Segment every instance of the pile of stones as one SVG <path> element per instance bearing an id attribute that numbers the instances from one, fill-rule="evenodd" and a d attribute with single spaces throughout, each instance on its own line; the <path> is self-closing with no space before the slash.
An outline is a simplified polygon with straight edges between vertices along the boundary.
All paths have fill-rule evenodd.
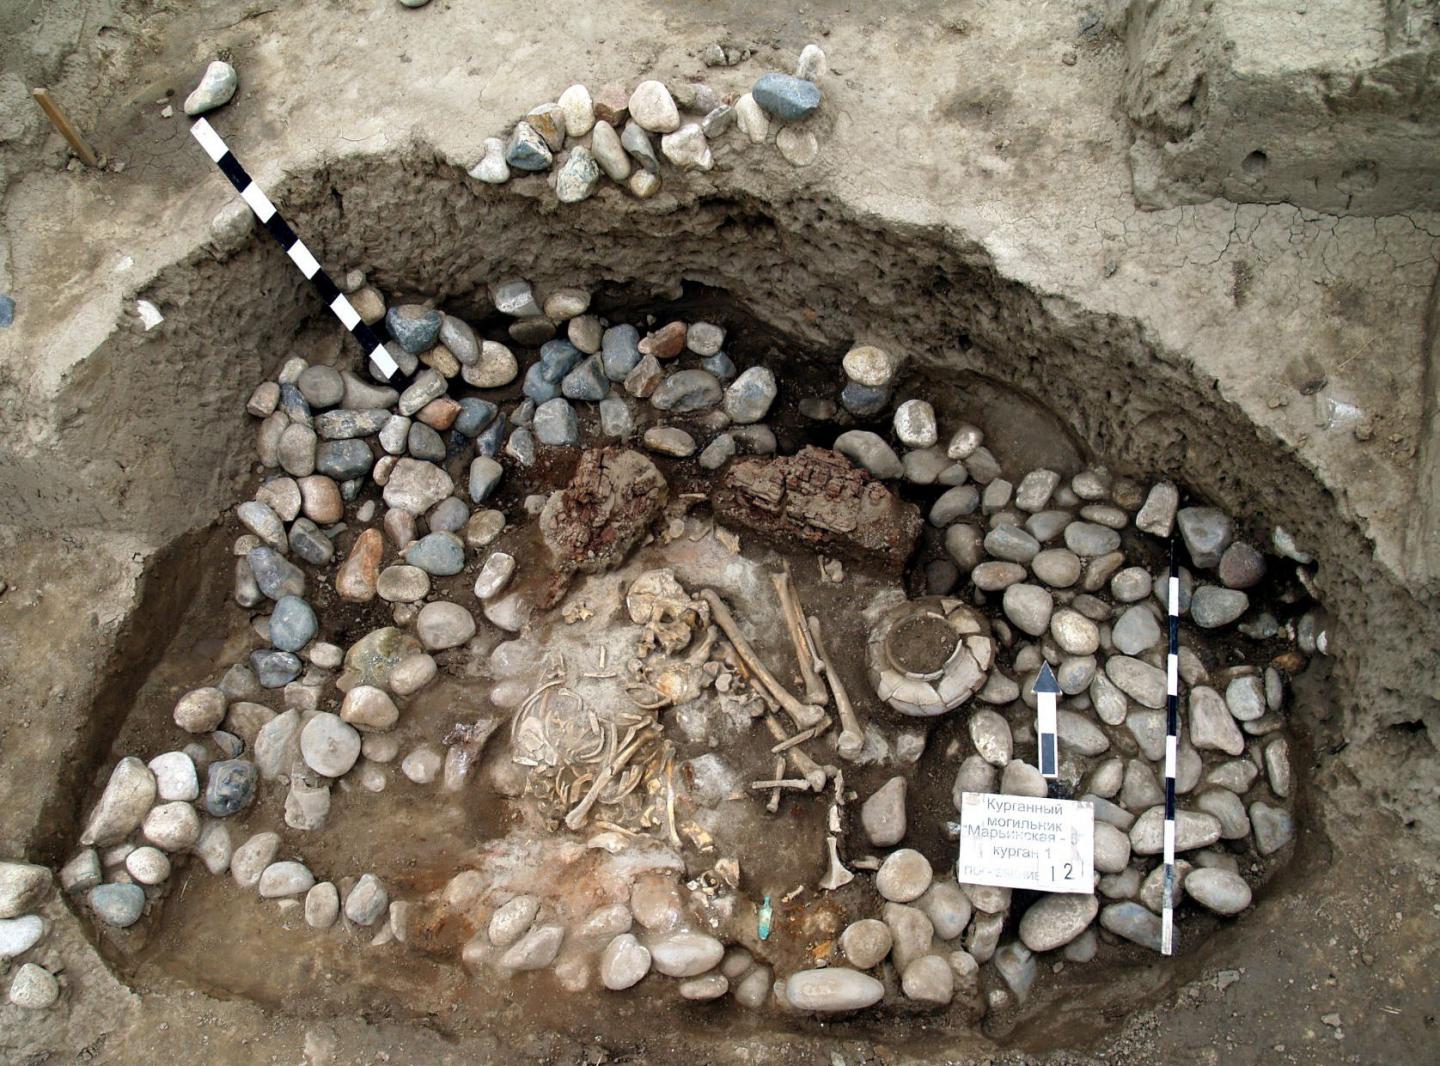
<path id="1" fill-rule="evenodd" d="M 820 152 L 816 134 L 804 123 L 819 110 L 822 94 L 817 82 L 828 70 L 823 50 L 811 43 L 802 52 L 795 73 L 764 73 L 740 96 L 722 95 L 705 83 L 644 80 L 632 90 L 609 84 L 593 93 L 580 83 L 569 87 L 556 100 L 536 106 L 514 126 L 507 139 L 487 138 L 483 157 L 470 172 L 471 177 L 489 184 L 504 184 L 515 174 L 549 173 L 556 198 L 562 203 L 577 203 L 593 196 L 607 178 L 642 200 L 660 191 L 662 160 L 684 171 L 709 171 L 716 165 L 712 145 L 733 128 L 751 144 L 765 144 L 776 124 L 775 143 L 782 156 L 796 166 L 808 166 Z"/>
<path id="2" fill-rule="evenodd" d="M 1165 674 L 1163 542 L 1178 530 L 1190 565 L 1181 570 L 1185 704 L 1179 750 L 1178 880 L 1187 901 L 1222 918 L 1244 912 L 1294 839 L 1292 767 L 1285 715 L 1286 678 L 1326 641 L 1316 612 L 1285 623 L 1250 602 L 1273 563 L 1216 508 L 1184 506 L 1174 484 L 1143 485 L 1095 466 L 1070 478 L 1039 468 L 1011 481 L 977 425 L 942 427 L 930 402 L 913 397 L 895 405 L 887 433 L 847 429 L 826 459 L 927 498 L 925 517 L 946 551 L 924 567 L 924 590 L 984 634 L 984 652 L 938 706 L 891 701 L 908 724 L 890 747 L 872 721 L 856 761 L 915 764 L 944 714 L 964 715 L 965 731 L 942 755 L 955 763 L 955 810 L 965 792 L 1044 797 L 1049 788 L 1034 766 L 1034 679 L 1047 662 L 1059 678 L 1060 791 L 1095 807 L 1095 894 L 1038 895 L 958 882 L 906 843 L 908 774 L 898 773 L 863 801 L 847 850 L 860 877 L 834 890 L 852 913 L 881 905 L 843 929 L 820 966 L 778 974 L 764 955 L 718 935 L 736 909 L 735 885 L 680 885 L 684 859 L 662 847 L 630 866 L 607 902 L 585 914 L 562 913 L 545 893 L 496 885 L 469 869 L 426 898 L 397 900 L 374 872 L 318 874 L 266 829 L 235 845 L 229 821 L 274 789 L 290 831 L 318 832 L 345 790 L 384 791 L 394 764 L 412 785 L 462 791 L 496 722 L 480 721 L 402 753 L 393 732 L 420 695 L 454 668 L 483 624 L 522 635 L 539 606 L 516 574 L 548 567 L 492 548 L 513 522 L 541 515 L 547 498 L 533 494 L 514 517 L 496 506 L 504 480 L 535 476 L 552 450 L 631 441 L 664 461 L 720 473 L 737 457 L 778 451 L 769 418 L 780 386 L 772 367 L 735 365 L 722 323 L 610 320 L 593 310 L 589 291 L 507 278 L 491 286 L 486 332 L 427 303 L 391 303 L 357 271 L 344 286 L 364 322 L 384 327 L 405 387 L 378 385 L 340 367 L 291 358 L 250 396 L 260 475 L 252 498 L 237 506 L 233 596 L 261 645 L 176 701 L 172 716 L 185 741 L 147 761 L 130 755 L 115 765 L 59 882 L 113 932 L 140 923 L 190 858 L 284 908 L 301 907 L 310 926 L 366 933 L 373 945 L 401 942 L 461 911 L 474 931 L 459 952 L 466 967 L 507 975 L 550 968 L 564 988 L 631 989 L 652 971 L 676 979 L 681 997 L 827 1014 L 889 1002 L 958 1010 L 968 1021 L 1027 999 L 1042 962 L 1081 964 L 1128 942 L 1158 951 Z M 711 145 L 733 125 L 754 144 L 770 137 L 793 163 L 813 161 L 818 145 L 803 122 L 818 110 L 825 55 L 809 45 L 794 75 L 769 72 L 733 101 L 698 83 L 569 89 L 490 142 L 471 176 L 491 184 L 547 170 L 562 203 L 591 197 L 606 176 L 642 199 L 659 191 L 661 162 L 700 172 L 715 166 Z M 846 353 L 838 399 L 803 399 L 806 417 L 877 423 L 894 404 L 902 359 L 866 344 Z M 43 936 L 33 876 L 0 863 L 0 950 L 14 959 Z M 494 706 L 513 709 L 531 688 L 503 660 L 521 645 L 510 641 L 491 656 Z M 53 973 L 28 963 L 12 983 L 11 1000 L 42 1006 L 59 994 Z M 592 848 L 633 858 L 635 843 L 604 832 L 558 845 L 559 866 Z M 347 646 L 326 639 L 358 608 L 376 624 Z M 1310 560 L 1278 529 L 1273 548 L 1304 567 Z M 1294 645 L 1265 661 L 1262 652 L 1276 638 Z"/>
<path id="3" fill-rule="evenodd" d="M 11 978 L 8 993 L 9 1002 L 24 1009 L 43 1010 L 55 1004 L 61 994 L 60 967 L 56 961 L 42 957 L 42 942 L 49 930 L 49 921 L 39 912 L 52 895 L 53 877 L 50 870 L 42 866 L 21 862 L 0 861 L 0 966 L 6 967 L 23 958 Z"/>

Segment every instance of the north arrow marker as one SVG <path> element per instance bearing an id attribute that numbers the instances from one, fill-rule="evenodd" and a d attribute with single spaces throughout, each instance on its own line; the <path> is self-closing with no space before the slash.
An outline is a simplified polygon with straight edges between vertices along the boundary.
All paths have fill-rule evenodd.
<path id="1" fill-rule="evenodd" d="M 1047 661 L 1042 666 L 1032 688 L 1037 698 L 1038 767 L 1043 778 L 1054 779 L 1058 777 L 1057 701 L 1061 690 L 1050 666 Z"/>

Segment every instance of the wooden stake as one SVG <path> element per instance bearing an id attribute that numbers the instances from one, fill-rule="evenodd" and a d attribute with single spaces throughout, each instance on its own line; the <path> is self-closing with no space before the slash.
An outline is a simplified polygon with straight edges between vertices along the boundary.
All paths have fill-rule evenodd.
<path id="1" fill-rule="evenodd" d="M 60 107 L 45 88 L 34 88 L 31 94 L 54 127 L 60 132 L 83 163 L 93 168 L 99 168 L 99 160 L 95 153 L 78 129 Z"/>

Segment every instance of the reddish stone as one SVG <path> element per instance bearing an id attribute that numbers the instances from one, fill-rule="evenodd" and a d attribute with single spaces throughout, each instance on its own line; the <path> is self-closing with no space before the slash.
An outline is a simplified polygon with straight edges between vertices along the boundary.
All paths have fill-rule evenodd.
<path id="1" fill-rule="evenodd" d="M 649 334 L 639 342 L 638 349 L 642 355 L 652 354 L 659 359 L 668 359 L 679 355 L 685 349 L 687 334 L 687 324 L 677 321 L 668 324 L 660 329 Z"/>
<path id="2" fill-rule="evenodd" d="M 611 84 L 603 87 L 592 96 L 592 105 L 596 119 L 610 124 L 619 130 L 624 124 L 628 116 L 628 108 L 629 92 L 622 86 Z"/>
<path id="3" fill-rule="evenodd" d="M 357 538 L 348 556 L 338 569 L 335 578 L 336 589 L 340 598 L 352 602 L 368 602 L 375 598 L 381 560 L 384 552 L 384 541 L 380 530 L 371 528 L 364 531 Z"/>
<path id="4" fill-rule="evenodd" d="M 434 429 L 443 432 L 452 426 L 461 410 L 461 404 L 448 396 L 441 396 L 427 404 L 415 415 L 420 421 Z"/>

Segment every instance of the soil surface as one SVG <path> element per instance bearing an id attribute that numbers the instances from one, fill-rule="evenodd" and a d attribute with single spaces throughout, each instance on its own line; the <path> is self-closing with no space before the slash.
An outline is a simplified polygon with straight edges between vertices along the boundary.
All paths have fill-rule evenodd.
<path id="1" fill-rule="evenodd" d="M 13 425 L 0 478 L 9 505 L 0 530 L 0 834 L 12 856 L 62 863 L 96 781 L 166 718 L 176 691 L 240 649 L 227 615 L 229 526 L 215 523 L 248 476 L 244 393 L 293 351 L 341 342 L 279 253 L 255 240 L 227 260 L 206 227 L 231 193 L 161 102 L 177 105 L 216 54 L 236 62 L 243 88 L 216 123 L 332 267 L 367 266 L 390 292 L 437 295 L 463 310 L 490 273 L 543 270 L 563 282 L 613 284 L 613 306 L 647 304 L 683 276 L 686 300 L 739 299 L 761 354 L 797 358 L 781 406 L 807 395 L 808 368 L 833 364 L 855 333 L 872 330 L 916 353 L 900 388 L 933 399 L 943 425 L 978 418 L 998 455 L 1071 473 L 1090 448 L 1137 472 L 1165 471 L 1265 531 L 1281 521 L 1321 558 L 1320 582 L 1337 621 L 1337 659 L 1319 664 L 1296 688 L 1297 776 L 1309 780 L 1293 868 L 1258 896 L 1256 910 L 1168 965 L 1137 951 L 1097 980 L 1081 966 L 1042 978 L 1045 996 L 1012 1030 L 957 1035 L 927 1021 L 840 1025 L 607 1000 L 604 1025 L 571 1019 L 538 986 L 478 1001 L 459 969 L 411 956 L 401 969 L 248 901 L 223 905 L 224 885 L 188 871 L 152 941 L 117 951 L 56 900 L 39 960 L 63 976 L 61 1005 L 39 1015 L 0 1005 L 0 1049 L 9 1061 L 415 1062 L 1132 1063 L 1427 1062 L 1434 1055 L 1440 928 L 1436 844 L 1436 577 L 1407 545 L 1423 440 L 1435 425 L 1425 318 L 1439 256 L 1435 212 L 1369 218 L 1220 200 L 1143 213 L 1131 201 L 1126 130 L 1113 105 L 1125 63 L 1121 27 L 1074 4 L 751 5 L 542 4 L 525 14 L 487 0 L 439 0 L 416 12 L 391 3 L 141 5 L 124 0 L 21 1 L 0 12 L 3 219 L 0 288 L 17 299 L 16 324 L 0 336 L 0 403 Z M 724 184 L 679 184 L 647 209 L 595 209 L 574 226 L 538 211 L 523 185 L 492 201 L 451 199 L 484 139 L 569 83 L 684 76 L 743 86 L 816 38 L 832 63 L 821 163 L 805 172 L 753 153 L 728 160 Z M 346 797 L 331 841 L 422 886 L 507 826 L 504 803 L 433 805 L 391 791 Z M 112 164 L 103 174 L 74 169 L 22 91 L 47 82 Z M 706 71 L 697 55 L 716 39 L 755 53 L 735 70 Z M 379 616 L 318 604 L 341 638 L 375 626 Z M 137 293 L 160 301 L 168 327 L 146 336 L 134 314 Z M 416 722 L 442 721 L 443 686 Z M 808 853 L 777 880 L 813 876 Z M 501 240 L 498 228 L 526 219 L 525 239 Z M 796 420 L 782 453 L 809 442 Z M 463 246 L 496 258 L 467 264 Z"/>

